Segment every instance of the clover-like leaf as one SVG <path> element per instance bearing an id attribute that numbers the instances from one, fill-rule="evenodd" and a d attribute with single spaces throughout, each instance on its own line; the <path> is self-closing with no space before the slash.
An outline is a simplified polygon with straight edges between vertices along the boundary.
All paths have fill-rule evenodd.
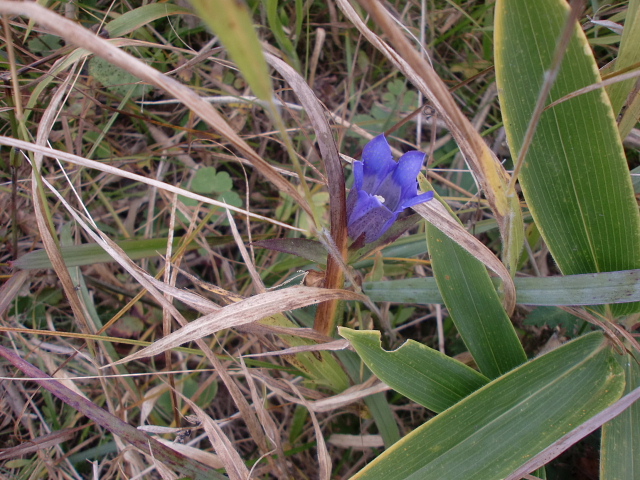
<path id="1" fill-rule="evenodd" d="M 191 183 L 191 190 L 197 193 L 205 194 L 218 193 L 230 191 L 233 185 L 230 175 L 226 172 L 217 172 L 214 167 L 204 167 L 197 171 Z"/>

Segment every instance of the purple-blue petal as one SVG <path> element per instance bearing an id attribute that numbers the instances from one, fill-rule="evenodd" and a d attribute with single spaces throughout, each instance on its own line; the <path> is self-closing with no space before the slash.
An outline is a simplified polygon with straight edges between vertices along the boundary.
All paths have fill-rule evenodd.
<path id="1" fill-rule="evenodd" d="M 382 205 L 368 212 L 368 213 L 350 224 L 348 228 L 348 233 L 351 238 L 356 239 L 364 233 L 364 243 L 370 243 L 378 239 L 395 221 L 398 215 Z"/>
<path id="2" fill-rule="evenodd" d="M 347 196 L 346 205 L 347 222 L 349 222 L 349 218 L 350 219 L 357 202 L 359 194 L 357 188 L 352 188 Z"/>
<path id="3" fill-rule="evenodd" d="M 381 237 L 395 222 L 398 216 L 398 212 L 394 212 L 392 217 L 389 218 L 386 223 L 382 224 L 382 226 L 376 231 L 370 231 L 366 236 L 365 243 L 369 243 L 374 241 Z"/>
<path id="4" fill-rule="evenodd" d="M 356 191 L 355 201 L 351 199 L 352 204 L 347 207 L 351 207 L 348 216 L 348 220 L 347 224 L 349 228 L 355 223 L 370 212 L 375 209 L 383 206 L 379 199 L 362 190 L 358 190 L 352 189 L 352 192 Z M 351 192 L 349 197 L 352 197 Z"/>
<path id="5" fill-rule="evenodd" d="M 434 194 L 433 190 L 425 193 L 417 195 L 411 198 L 405 199 L 400 206 L 400 211 L 405 209 L 428 201 L 434 198 Z"/>
<path id="6" fill-rule="evenodd" d="M 384 179 L 397 165 L 393 158 L 391 149 L 383 133 L 376 137 L 367 144 L 363 150 L 362 159 L 364 164 L 362 188 L 366 191 L 373 193 Z"/>
<path id="7" fill-rule="evenodd" d="M 423 165 L 426 154 L 418 151 L 411 151 L 404 154 L 399 160 L 398 165 L 393 174 L 395 181 L 404 187 L 406 185 L 413 185 Z"/>
<path id="8" fill-rule="evenodd" d="M 397 183 L 393 175 L 388 175 L 379 186 L 376 191 L 372 192 L 373 194 L 378 195 L 384 198 L 384 205 L 392 211 L 395 211 L 401 201 L 402 195 L 402 185 Z"/>
<path id="9" fill-rule="evenodd" d="M 359 190 L 362 189 L 363 181 L 363 161 L 354 161 L 352 164 L 353 168 L 354 180 L 354 188 Z"/>
<path id="10" fill-rule="evenodd" d="M 381 237 L 393 224 L 404 209 L 433 199 L 433 192 L 418 194 L 417 176 L 421 169 L 426 155 L 422 152 L 414 151 L 404 154 L 398 162 L 394 162 L 390 147 L 384 135 L 380 135 L 367 144 L 363 150 L 362 161 L 353 162 L 354 184 L 347 198 L 347 224 L 349 236 L 355 240 L 362 237 L 365 243 L 370 243 Z"/>

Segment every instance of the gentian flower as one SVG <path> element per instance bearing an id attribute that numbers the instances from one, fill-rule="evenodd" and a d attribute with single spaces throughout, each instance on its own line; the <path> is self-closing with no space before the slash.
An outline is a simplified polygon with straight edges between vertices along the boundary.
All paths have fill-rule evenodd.
<path id="1" fill-rule="evenodd" d="M 417 151 L 406 152 L 396 163 L 393 159 L 391 149 L 383 133 L 370 141 L 364 148 L 361 161 L 353 161 L 353 168 L 355 181 L 347 199 L 347 223 L 349 236 L 354 240 L 364 235 L 364 244 L 373 242 L 382 236 L 392 225 L 404 209 L 431 200 L 434 192 L 418 194 L 417 177 L 427 154 Z"/>

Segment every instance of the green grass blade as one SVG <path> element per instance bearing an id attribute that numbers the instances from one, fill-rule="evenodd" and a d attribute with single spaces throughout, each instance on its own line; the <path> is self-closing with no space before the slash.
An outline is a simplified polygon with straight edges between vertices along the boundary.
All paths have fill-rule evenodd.
<path id="1" fill-rule="evenodd" d="M 494 378 L 510 370 L 526 361 L 526 356 L 508 316 L 505 311 L 484 265 L 431 224 L 427 224 L 427 241 L 434 273 L 439 290 L 459 333 L 483 374 L 490 378 Z"/>
<path id="2" fill-rule="evenodd" d="M 374 420 L 377 428 L 386 448 L 396 443 L 401 437 L 396 418 L 384 392 L 365 397 L 364 401 Z"/>
<path id="3" fill-rule="evenodd" d="M 492 480 L 504 478 L 533 456 L 620 398 L 624 388 L 624 372 L 617 362 L 606 338 L 600 333 L 593 333 L 580 338 L 526 364 L 495 380 L 412 432 L 352 478 L 357 479 L 469 480 Z"/>
<path id="4" fill-rule="evenodd" d="M 60 247 L 61 252 L 67 267 L 74 267 L 115 261 L 99 244 L 90 243 L 80 245 Z M 133 260 L 137 260 L 166 254 L 167 238 L 156 238 L 154 239 L 145 239 L 127 240 L 116 242 L 127 254 Z M 53 266 L 45 250 L 37 250 L 22 256 L 12 264 L 13 267 L 25 270 L 40 269 L 49 269 Z M 234 244 L 234 238 L 229 236 L 221 237 L 208 237 L 207 240 L 211 246 L 220 246 L 226 244 Z M 200 247 L 194 240 L 187 248 L 187 250 L 194 250 Z M 175 238 L 173 242 L 173 248 L 177 248 L 182 240 L 181 238 Z"/>
<path id="5" fill-rule="evenodd" d="M 275 37 L 281 50 L 289 57 L 289 61 L 298 72 L 301 73 L 301 65 L 295 47 L 286 31 L 280 19 L 278 10 L 279 8 L 279 0 L 264 0 L 267 12 L 267 17 L 271 30 Z"/>
<path id="6" fill-rule="evenodd" d="M 168 3 L 152 3 L 135 9 L 128 11 L 106 24 L 105 28 L 109 33 L 112 38 L 119 37 L 128 34 L 149 23 L 160 18 L 172 15 L 186 15 L 194 13 L 186 8 Z"/>
<path id="7" fill-rule="evenodd" d="M 340 335 L 350 342 L 358 354 L 375 375 L 395 390 L 436 413 L 442 412 L 489 382 L 486 377 L 467 366 L 433 349 L 409 339 L 403 346 L 393 351 L 386 351 L 381 348 L 380 331 L 357 331 L 342 327 L 339 331 Z"/>
<path id="8" fill-rule="evenodd" d="M 614 115 L 607 94 L 601 89 L 562 103 L 544 112 L 541 117 L 519 179 L 529 207 L 536 223 L 556 262 L 564 274 L 574 274 L 636 269 L 640 267 L 640 218 Z M 499 0 L 496 6 L 495 35 L 495 61 L 499 95 L 509 145 L 514 157 L 518 154 L 540 90 L 555 51 L 569 9 L 565 0 L 541 0 L 534 2 Z M 565 55 L 562 67 L 548 98 L 549 102 L 600 80 L 593 56 L 582 30 L 576 25 Z M 614 313 L 621 314 L 637 310 L 640 304 L 612 306 Z"/>
<path id="9" fill-rule="evenodd" d="M 255 31 L 250 13 L 245 3 L 237 0 L 190 0 L 201 19 L 207 24 L 220 39 L 228 51 L 231 58 L 237 65 L 256 96 L 262 100 L 271 102 L 273 93 L 271 79 L 262 51 L 262 47 Z"/>
<path id="10" fill-rule="evenodd" d="M 630 0 L 627 9 L 627 13 L 618 56 L 615 61 L 613 72 L 619 71 L 640 62 L 640 34 L 640 0 Z M 619 114 L 629 94 L 636 84 L 636 80 L 631 79 L 624 82 L 616 83 L 607 87 L 606 91 L 610 99 L 615 116 Z"/>
<path id="11" fill-rule="evenodd" d="M 623 271 L 553 277 L 528 277 L 515 279 L 518 304 L 545 306 L 576 305 L 599 305 L 605 303 L 622 303 L 632 301 L 640 301 L 640 270 Z M 375 302 L 411 303 L 422 304 L 443 303 L 435 278 L 411 278 L 398 280 L 368 282 L 363 284 L 364 292 Z M 497 285 L 497 279 L 491 279 Z"/>
<path id="12" fill-rule="evenodd" d="M 401 437 L 396 418 L 383 391 L 377 394 L 367 396 L 363 399 L 376 424 L 379 433 L 383 440 L 385 447 L 388 448 L 399 440 Z M 367 380 L 371 376 L 371 372 L 363 363 L 360 357 L 355 352 L 344 350 L 346 351 L 337 351 L 336 355 L 352 379 L 355 384 L 360 384 Z"/>
<path id="13" fill-rule="evenodd" d="M 602 437 L 600 467 L 600 480 L 631 479 L 640 478 L 640 402 L 635 402 L 633 405 L 602 427 Z M 640 387 L 640 367 L 635 359 L 630 355 L 626 355 L 619 358 L 622 367 L 625 371 L 627 379 L 627 384 L 625 388 L 625 395 L 636 388 Z"/>

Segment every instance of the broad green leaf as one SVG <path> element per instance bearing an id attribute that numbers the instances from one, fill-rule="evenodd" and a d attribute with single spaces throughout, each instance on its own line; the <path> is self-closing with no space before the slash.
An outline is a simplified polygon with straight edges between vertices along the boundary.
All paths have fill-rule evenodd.
<path id="1" fill-rule="evenodd" d="M 448 311 L 469 351 L 483 374 L 490 378 L 495 378 L 526 361 L 526 356 L 515 331 L 484 265 L 433 225 L 427 223 L 427 242 L 434 274 L 438 287 Z"/>
<path id="2" fill-rule="evenodd" d="M 489 382 L 488 378 L 462 363 L 435 350 L 412 340 L 408 340 L 404 345 L 393 351 L 386 351 L 381 348 L 380 331 L 357 331 L 339 326 L 339 334 L 350 342 L 364 362 L 378 378 L 403 395 L 437 413 L 442 412 Z"/>
<path id="3" fill-rule="evenodd" d="M 624 372 L 615 359 L 613 351 L 604 335 L 598 332 L 584 336 L 521 366 L 483 387 L 426 423 L 401 440 L 353 477 L 354 479 L 417 480 L 493 480 L 506 477 L 526 461 L 617 400 L 624 390 Z"/>
<path id="4" fill-rule="evenodd" d="M 615 418 L 603 425 L 600 464 L 600 480 L 632 479 L 640 478 L 640 402 L 636 402 Z M 626 374 L 627 382 L 625 389 L 625 395 L 640 386 L 640 366 L 635 358 L 628 354 L 617 358 Z"/>
<path id="5" fill-rule="evenodd" d="M 630 270 L 628 271 L 606 272 L 601 273 L 550 277 L 535 277 L 515 278 L 518 304 L 544 306 L 577 305 L 597 305 L 605 303 L 620 303 L 632 301 L 640 301 L 640 270 Z M 443 303 L 435 278 L 412 278 L 406 279 L 363 283 L 363 290 L 375 302 L 412 303 L 422 304 Z M 493 283 L 498 286 L 498 281 L 494 277 Z"/>
<path id="6" fill-rule="evenodd" d="M 626 161 L 609 98 L 602 89 L 571 99 L 543 112 L 519 178 L 528 205 L 535 221 L 558 266 L 565 275 L 635 269 L 640 268 L 640 220 Z M 515 0 L 498 0 L 495 10 L 495 60 L 499 97 L 510 149 L 514 158 L 520 153 L 524 135 L 567 17 L 568 6 L 565 0 L 541 0 L 534 2 Z M 548 103 L 578 89 L 599 81 L 600 77 L 590 48 L 580 27 L 576 25 L 564 57 L 562 66 L 548 98 Z M 639 303 L 611 307 L 616 315 L 638 310 Z"/>
<path id="7" fill-rule="evenodd" d="M 201 19 L 207 24 L 220 39 L 228 51 L 231 58 L 237 65 L 256 96 L 262 100 L 271 102 L 273 93 L 271 79 L 262 51 L 262 47 L 255 30 L 249 10 L 245 2 L 236 0 L 190 0 Z"/>

